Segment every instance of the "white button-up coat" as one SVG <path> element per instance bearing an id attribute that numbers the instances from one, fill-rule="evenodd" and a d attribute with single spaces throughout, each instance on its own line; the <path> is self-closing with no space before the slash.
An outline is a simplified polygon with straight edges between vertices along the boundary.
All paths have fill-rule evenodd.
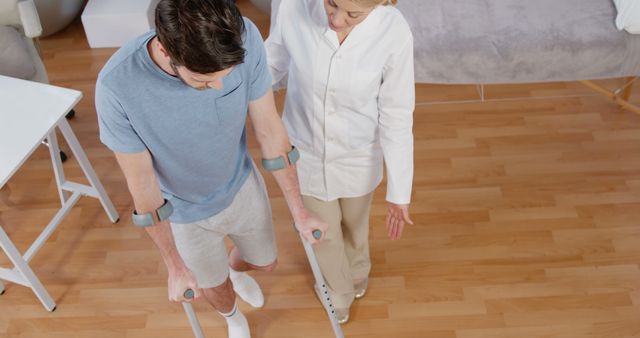
<path id="1" fill-rule="evenodd" d="M 287 94 L 283 118 L 293 144 L 300 150 L 301 158 L 297 164 L 302 194 L 328 201 L 344 197 L 358 197 L 373 191 L 382 180 L 384 159 L 387 171 L 387 201 L 398 204 L 410 203 L 413 174 L 413 136 L 412 129 L 415 100 L 413 57 L 413 38 L 408 25 L 398 10 L 391 6 L 377 6 L 365 20 L 355 27 L 340 46 L 336 32 L 329 29 L 323 0 L 282 0 L 272 32 L 266 42 L 267 57 L 274 83 L 278 83 L 287 75 Z"/>

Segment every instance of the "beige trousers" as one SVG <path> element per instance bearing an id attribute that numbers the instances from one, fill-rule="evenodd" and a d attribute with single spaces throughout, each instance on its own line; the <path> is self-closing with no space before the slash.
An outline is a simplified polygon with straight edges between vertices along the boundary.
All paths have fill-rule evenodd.
<path id="1" fill-rule="evenodd" d="M 328 287 L 331 299 L 335 308 L 349 308 L 354 299 L 354 283 L 368 277 L 371 267 L 368 238 L 369 230 L 369 216 L 372 200 L 373 192 L 364 196 L 353 198 L 342 198 L 327 202 L 308 196 L 303 196 L 304 205 L 316 214 L 329 225 L 324 241 L 314 247 L 315 254 Z"/>

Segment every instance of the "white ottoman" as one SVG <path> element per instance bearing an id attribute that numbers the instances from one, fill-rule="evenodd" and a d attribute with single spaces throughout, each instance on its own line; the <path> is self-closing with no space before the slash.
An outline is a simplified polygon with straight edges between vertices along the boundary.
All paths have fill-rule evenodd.
<path id="1" fill-rule="evenodd" d="M 159 0 L 89 0 L 81 16 L 82 21 L 89 44 L 92 48 L 113 47 L 119 47 L 128 41 L 154 28 L 154 14 L 156 5 Z"/>

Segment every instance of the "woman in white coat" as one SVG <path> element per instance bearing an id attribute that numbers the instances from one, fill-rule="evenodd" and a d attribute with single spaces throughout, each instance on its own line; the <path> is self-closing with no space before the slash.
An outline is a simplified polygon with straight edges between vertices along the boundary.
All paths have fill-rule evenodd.
<path id="1" fill-rule="evenodd" d="M 387 233 L 391 239 L 400 239 L 405 223 L 412 224 L 409 213 L 413 174 L 413 136 L 412 129 L 415 98 L 413 59 L 413 38 L 407 22 L 393 5 L 397 0 L 281 0 L 272 32 L 266 42 L 267 56 L 274 83 L 287 82 L 287 93 L 283 118 L 293 144 L 300 150 L 301 157 L 297 164 L 300 184 L 305 205 L 330 224 L 324 240 L 314 248 L 340 323 L 349 319 L 349 308 L 354 300 L 365 295 L 371 266 L 368 241 L 369 215 L 373 192 L 382 180 L 384 163 L 387 173 L 387 194 L 388 210 L 386 220 Z"/>

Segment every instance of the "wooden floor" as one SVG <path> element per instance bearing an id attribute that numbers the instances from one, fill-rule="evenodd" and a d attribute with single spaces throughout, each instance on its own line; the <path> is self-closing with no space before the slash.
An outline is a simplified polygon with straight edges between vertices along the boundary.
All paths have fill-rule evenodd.
<path id="1" fill-rule="evenodd" d="M 435 101 L 475 99 L 475 86 L 418 86 L 418 106 L 415 113 L 416 169 L 412 210 L 415 225 L 407 229 L 403 240 L 390 242 L 384 231 L 384 185 L 376 192 L 371 225 L 373 271 L 368 295 L 353 305 L 351 322 L 343 327 L 347 337 L 510 338 L 640 337 L 640 117 L 617 108 L 602 98 L 576 95 L 592 95 L 577 83 L 487 87 L 487 96 L 503 101 L 487 103 L 428 104 Z M 110 151 L 99 143 L 93 97 L 96 75 L 114 49 L 89 49 L 79 20 L 65 31 L 40 41 L 52 83 L 81 90 L 85 95 L 71 124 L 123 219 L 117 224 L 110 223 L 96 200 L 83 197 L 31 264 L 59 306 L 55 313 L 46 312 L 28 288 L 10 284 L 0 300 L 0 336 L 13 338 L 50 337 L 160 338 L 193 337 L 181 307 L 166 300 L 166 271 L 151 241 L 129 221 L 132 203 L 123 178 Z M 312 277 L 302 248 L 293 230 L 284 202 L 271 177 L 266 174 L 276 223 L 280 264 L 275 272 L 255 274 L 266 294 L 266 306 L 256 311 L 241 303 L 255 337 L 332 337 L 330 326 L 312 290 Z M 0 223 L 23 251 L 59 207 L 47 151 L 42 146 L 0 192 Z M 202 302 L 197 307 L 207 337 L 226 337 L 225 322 Z M 266 32 L 268 19 L 242 0 L 242 10 Z M 72 158 L 64 165 L 69 177 L 78 179 L 82 173 Z M 0 263 L 6 267 L 9 261 L 0 253 Z M 634 102 L 640 103 L 640 91 L 636 89 Z"/>

